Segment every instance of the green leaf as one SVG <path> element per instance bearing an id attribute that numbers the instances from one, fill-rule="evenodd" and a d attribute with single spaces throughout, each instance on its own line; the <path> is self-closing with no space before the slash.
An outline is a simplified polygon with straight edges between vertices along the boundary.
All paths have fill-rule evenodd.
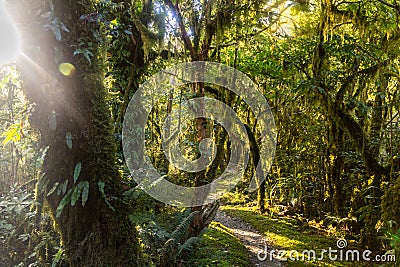
<path id="1" fill-rule="evenodd" d="M 51 267 L 56 267 L 60 260 L 61 260 L 63 254 L 63 250 L 61 247 L 56 254 L 54 256 Z"/>
<path id="2" fill-rule="evenodd" d="M 21 130 L 21 124 L 19 123 L 15 123 L 17 124 L 13 124 L 10 126 L 8 128 L 5 132 L 3 132 L 2 136 L 6 137 L 3 141 L 3 145 L 5 146 L 8 142 L 12 141 L 16 142 L 20 140 L 21 136 L 20 134 Z"/>
<path id="3" fill-rule="evenodd" d="M 114 25 L 118 25 L 118 18 L 113 19 L 115 20 L 110 21 L 110 24 Z"/>
<path id="4" fill-rule="evenodd" d="M 98 184 L 99 190 L 102 195 L 102 196 L 104 200 L 107 205 L 111 210 L 116 211 L 115 209 L 107 199 L 106 195 L 105 194 L 104 188 L 105 186 L 105 182 L 101 181 L 99 181 Z"/>
<path id="5" fill-rule="evenodd" d="M 89 58 L 93 56 L 93 54 L 87 49 L 76 49 L 74 52 L 74 56 L 77 55 L 82 54 L 91 65 L 91 59 Z"/>
<path id="6" fill-rule="evenodd" d="M 75 205 L 81 194 L 82 190 L 82 189 L 80 185 L 81 184 L 78 184 L 73 191 L 71 198 L 71 206 L 75 206 Z"/>
<path id="7" fill-rule="evenodd" d="M 74 184 L 75 184 L 80 174 L 81 170 L 81 162 L 80 162 L 76 164 L 74 171 L 73 180 L 74 178 Z"/>
<path id="8" fill-rule="evenodd" d="M 62 37 L 61 36 L 61 31 L 59 26 L 58 25 L 54 25 L 51 29 L 53 33 L 54 34 L 57 41 L 61 41 Z"/>
<path id="9" fill-rule="evenodd" d="M 72 141 L 72 134 L 69 132 L 67 132 L 66 135 L 66 141 L 67 145 L 70 150 L 72 149 L 72 144 L 73 146 Z"/>
<path id="10" fill-rule="evenodd" d="M 102 181 L 100 181 L 98 182 L 99 190 L 101 193 L 104 198 L 105 196 L 104 189 L 105 185 L 106 184 Z"/>
<path id="11" fill-rule="evenodd" d="M 66 191 L 68 184 L 68 179 L 63 182 L 65 183 L 60 184 L 58 187 L 57 191 L 57 195 L 62 195 L 60 194 L 64 195 Z"/>
<path id="12" fill-rule="evenodd" d="M 39 179 L 37 186 L 38 192 L 42 193 L 46 191 L 44 190 L 47 190 L 47 187 L 50 182 L 50 180 L 45 178 L 44 179 L 44 174 L 42 174 Z"/>
<path id="13" fill-rule="evenodd" d="M 71 199 L 71 194 L 72 196 L 73 191 L 71 188 L 66 195 L 63 198 L 60 202 L 56 210 L 56 218 L 58 218 L 61 214 L 65 206 L 69 203 L 70 203 Z"/>
<path id="14" fill-rule="evenodd" d="M 197 237 L 192 237 L 185 241 L 185 243 L 183 245 L 179 244 L 178 249 L 178 255 L 182 253 L 184 251 L 188 251 L 192 250 L 195 245 L 201 241 L 201 238 Z"/>
<path id="15" fill-rule="evenodd" d="M 65 25 L 64 23 L 60 22 L 59 25 L 60 29 L 64 31 L 65 32 L 69 33 L 70 31 Z"/>
<path id="16" fill-rule="evenodd" d="M 88 50 L 85 54 L 84 52 L 84 55 L 86 59 L 90 64 L 91 62 L 91 61 L 90 57 L 94 55 L 89 51 Z"/>
<path id="17" fill-rule="evenodd" d="M 86 206 L 85 205 L 88 199 L 89 193 L 89 182 L 87 181 L 83 181 L 82 184 L 83 188 L 82 195 L 82 206 Z"/>
<path id="18" fill-rule="evenodd" d="M 54 193 L 54 192 L 57 188 L 59 184 L 59 182 L 56 182 L 52 188 L 48 193 L 47 196 L 49 196 Z"/>

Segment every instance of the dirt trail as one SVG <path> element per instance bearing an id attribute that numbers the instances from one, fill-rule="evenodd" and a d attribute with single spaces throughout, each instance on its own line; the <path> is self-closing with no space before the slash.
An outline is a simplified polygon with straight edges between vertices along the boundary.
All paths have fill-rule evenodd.
<path id="1" fill-rule="evenodd" d="M 260 257 L 264 257 L 266 260 L 260 260 L 258 256 L 258 255 L 260 251 L 265 251 L 265 246 L 268 246 L 267 251 L 271 251 L 273 249 L 268 243 L 266 237 L 261 234 L 251 226 L 240 219 L 235 217 L 231 217 L 222 211 L 218 211 L 214 220 L 220 223 L 231 230 L 234 235 L 241 241 L 244 246 L 248 249 L 251 263 L 251 267 L 257 266 L 258 267 L 280 267 L 284 266 L 281 262 L 276 259 L 272 257 L 272 260 L 270 260 L 271 257 L 269 253 L 265 254 L 263 253 L 259 255 Z"/>

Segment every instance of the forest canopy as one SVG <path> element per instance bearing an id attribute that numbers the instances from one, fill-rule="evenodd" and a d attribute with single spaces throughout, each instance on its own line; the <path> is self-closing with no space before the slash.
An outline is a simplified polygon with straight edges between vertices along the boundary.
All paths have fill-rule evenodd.
<path id="1" fill-rule="evenodd" d="M 335 237 L 348 242 L 350 248 L 373 251 L 373 255 L 400 255 L 400 127 L 399 123 L 400 49 L 400 4 L 395 0 L 332 1 L 328 0 L 267 1 L 263 0 L 131 0 L 3 0 L 0 9 L 0 115 L 0 266 L 254 266 L 254 256 L 243 241 L 229 226 L 236 219 L 250 224 L 275 247 L 285 249 L 315 249 L 292 242 L 296 238 L 306 245 L 327 248 Z M 210 192 L 193 189 L 193 206 L 167 202 L 151 197 L 139 180 L 151 177 L 142 171 L 148 162 L 169 183 L 183 187 L 200 188 L 213 184 L 235 164 L 239 145 L 247 152 L 244 168 L 234 170 L 240 176 L 233 190 L 208 202 Z M 209 81 L 196 72 L 189 81 L 176 84 L 173 78 L 163 81 L 169 86 L 155 83 L 159 94 L 140 95 L 139 102 L 129 103 L 141 92 L 141 86 L 161 71 L 170 70 L 177 66 L 199 62 L 207 67 L 218 63 L 237 72 L 230 76 L 220 76 L 217 70 L 207 73 Z M 185 116 L 197 109 L 202 110 L 208 105 L 225 114 L 235 114 L 236 120 L 219 121 L 211 116 L 202 115 L 185 120 Z M 199 162 L 200 169 L 179 168 L 169 151 L 180 151 L 182 162 Z M 128 130 L 125 126 L 133 114 L 147 114 L 140 126 L 137 120 Z M 257 87 L 246 91 L 230 90 L 227 85 L 248 85 L 252 83 Z M 322 266 L 309 257 L 297 266 Z M 326 266 L 352 266 L 352 263 L 338 263 L 322 259 Z M 257 102 L 259 110 L 255 109 L 251 101 Z M 269 167 L 261 170 L 259 162 Z M 161 181 L 153 181 L 148 189 Z"/>

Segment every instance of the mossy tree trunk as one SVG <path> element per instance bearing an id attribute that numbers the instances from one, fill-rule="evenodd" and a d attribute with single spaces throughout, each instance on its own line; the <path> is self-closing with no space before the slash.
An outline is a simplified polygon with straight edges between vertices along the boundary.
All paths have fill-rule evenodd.
<path id="1" fill-rule="evenodd" d="M 379 207 L 382 195 L 381 186 L 390 176 L 390 167 L 380 161 L 379 154 L 380 140 L 385 119 L 383 102 L 381 97 L 387 90 L 389 84 L 385 69 L 390 60 L 383 64 L 379 62 L 367 68 L 361 68 L 359 63 L 356 59 L 349 67 L 349 73 L 338 83 L 329 83 L 326 77 L 326 70 L 330 71 L 332 67 L 329 61 L 330 52 L 326 45 L 332 41 L 332 33 L 329 33 L 343 15 L 354 16 L 342 11 L 329 0 L 323 0 L 321 4 L 321 12 L 317 46 L 314 53 L 312 70 L 314 83 L 319 88 L 316 92 L 319 102 L 337 129 L 346 133 L 361 156 L 370 182 L 363 185 L 366 190 L 364 195 L 369 197 L 368 203 L 365 203 L 366 213 L 362 221 L 363 229 L 361 236 L 362 243 L 373 249 L 378 246 L 376 227 L 381 211 Z M 364 124 L 362 116 L 357 117 L 351 113 L 351 108 L 345 105 L 345 97 L 352 97 L 352 91 L 356 86 L 367 95 L 375 95 L 368 126 Z M 384 55 L 391 59 L 392 49 L 398 46 L 399 38 L 385 38 L 385 33 L 380 33 L 379 40 L 377 44 Z M 332 178 L 339 177 L 340 171 L 338 167 L 344 164 L 340 161 L 336 161 L 333 166 Z M 356 18 L 356 23 L 361 23 L 364 18 L 357 13 L 352 19 Z M 340 199 L 339 191 L 333 189 L 335 202 Z M 369 84 L 370 79 L 379 81 L 379 83 Z M 340 179 L 332 183 L 340 187 Z M 334 210 L 339 215 L 343 212 L 339 209 Z M 400 36 L 397 32 L 394 36 Z M 339 164 L 336 168 L 335 164 Z"/>
<path id="2" fill-rule="evenodd" d="M 210 47 L 216 32 L 217 22 L 216 20 L 211 18 L 211 11 L 213 7 L 213 2 L 211 1 L 206 3 L 204 9 L 204 18 L 197 17 L 193 18 L 193 21 L 206 24 L 201 47 L 199 47 L 199 41 L 202 33 L 195 32 L 194 41 L 190 39 L 188 32 L 184 23 L 184 19 L 178 2 L 174 3 L 170 0 L 164 0 L 165 5 L 169 8 L 174 15 L 177 21 L 185 48 L 188 52 L 192 61 L 207 61 L 209 58 Z M 214 217 L 219 205 L 218 201 L 209 205 L 205 205 L 191 208 L 194 211 L 200 211 L 195 217 L 188 231 L 188 237 L 198 236 L 203 229 L 207 227 Z M 203 117 L 196 118 L 197 141 L 199 142 L 206 138 L 210 138 L 210 127 L 207 119 Z M 193 182 L 194 186 L 201 186 L 214 179 L 214 177 L 207 177 L 207 170 L 203 170 L 196 173 Z M 201 82 L 193 85 L 193 93 L 198 97 L 205 97 L 205 84 Z M 207 195 L 202 192 L 202 190 L 196 190 L 193 198 L 193 202 L 205 200 Z M 200 105 L 199 110 L 204 109 Z"/>
<path id="3" fill-rule="evenodd" d="M 96 41 L 93 36 L 93 31 L 97 25 L 89 24 L 79 17 L 93 13 L 93 1 L 87 0 L 76 1 L 54 0 L 50 5 L 48 1 L 23 1 L 24 7 L 16 17 L 23 37 L 23 51 L 25 55 L 20 58 L 18 64 L 22 72 L 26 96 L 33 105 L 31 124 L 40 132 L 42 148 L 48 147 L 43 166 L 43 175 L 39 181 L 37 194 L 44 196 L 60 233 L 64 250 L 71 266 L 141 266 L 139 245 L 135 228 L 128 220 L 128 208 L 121 200 L 122 188 L 121 178 L 115 166 L 116 152 L 110 120 L 110 113 L 106 103 L 106 92 L 102 82 L 103 74 Z M 85 192 L 80 192 L 80 197 L 74 206 L 68 200 L 58 217 L 56 211 L 63 199 L 74 199 L 74 193 L 68 197 L 68 192 L 73 192 L 78 184 L 88 183 L 88 200 L 84 202 Z M 90 62 L 81 54 L 74 56 L 76 48 L 90 56 Z M 59 68 L 66 68 L 63 75 Z M 15 3 L 22 5 L 22 0 Z M 51 192 L 52 187 L 58 189 Z M 65 191 L 61 185 L 66 185 Z"/>
<path id="4" fill-rule="evenodd" d="M 255 136 L 253 132 L 254 132 L 246 123 L 245 127 L 249 138 L 250 146 L 252 168 L 253 170 L 253 174 L 257 173 L 258 177 L 264 177 L 264 172 L 263 174 L 261 169 L 257 170 L 257 165 L 260 159 L 260 150 Z M 266 188 L 265 187 L 265 181 L 266 183 L 265 179 L 262 183 L 258 185 L 257 198 L 257 206 L 258 210 L 262 213 L 265 213 L 266 209 L 265 204 L 265 192 Z M 261 171 L 258 174 L 257 171 Z"/>
<path id="5" fill-rule="evenodd" d="M 345 197 L 343 193 L 343 183 L 341 175 L 342 175 L 344 162 L 343 153 L 343 131 L 336 123 L 336 121 L 331 121 L 330 124 L 328 151 L 328 163 L 329 167 L 328 174 L 328 185 L 330 197 L 330 208 L 333 213 L 337 216 L 341 217 L 345 217 L 345 213 L 344 206 Z"/>

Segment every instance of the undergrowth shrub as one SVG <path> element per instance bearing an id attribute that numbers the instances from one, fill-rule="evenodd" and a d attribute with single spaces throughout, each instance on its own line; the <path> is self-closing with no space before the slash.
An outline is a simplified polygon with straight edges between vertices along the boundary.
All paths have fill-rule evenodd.
<path id="1" fill-rule="evenodd" d="M 65 266 L 62 250 L 60 246 L 60 239 L 52 224 L 50 216 L 45 214 L 39 214 L 34 207 L 41 204 L 36 202 L 33 194 L 24 186 L 20 187 L 13 185 L 8 192 L 0 194 L 0 266 L 5 266 L 9 267 L 14 266 L 28 266 L 32 267 L 37 266 Z"/>

